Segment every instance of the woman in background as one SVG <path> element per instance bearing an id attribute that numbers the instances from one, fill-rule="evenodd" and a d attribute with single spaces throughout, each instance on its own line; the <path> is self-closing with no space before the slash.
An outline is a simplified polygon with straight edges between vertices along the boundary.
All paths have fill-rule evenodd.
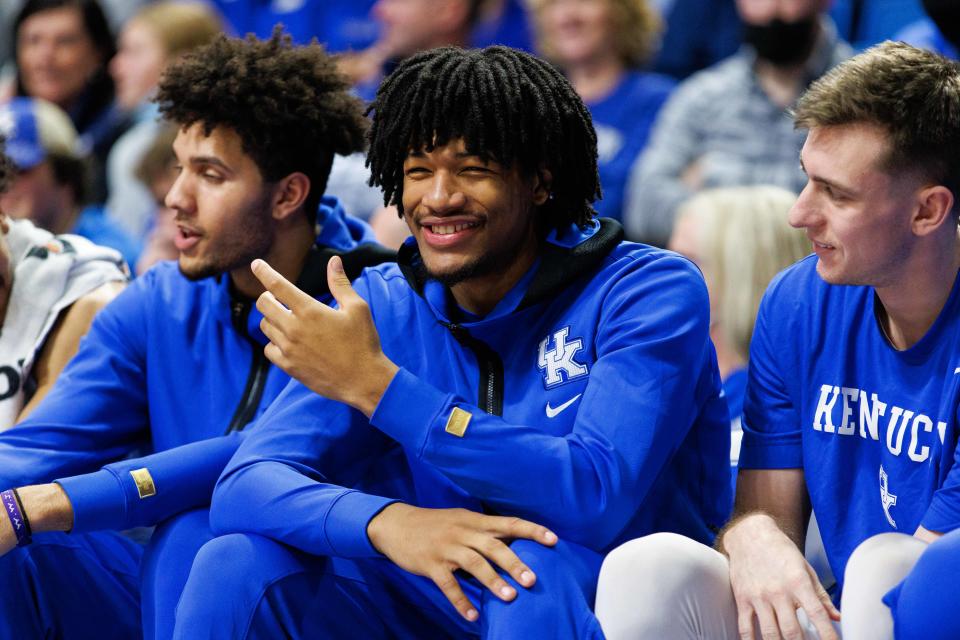
<path id="1" fill-rule="evenodd" d="M 539 53 L 562 69 L 591 112 L 598 139 L 599 173 L 604 198 L 593 205 L 601 216 L 622 219 L 625 186 L 631 167 L 646 144 L 651 126 L 660 108 L 676 82 L 667 76 L 641 71 L 658 45 L 661 23 L 658 15 L 646 0 L 530 0 L 536 30 Z"/>
<path id="2" fill-rule="evenodd" d="M 114 84 L 107 71 L 107 66 L 115 53 L 114 39 L 105 15 L 97 0 L 27 0 L 17 15 L 12 29 L 17 72 L 14 87 L 3 92 L 7 98 L 19 96 L 43 99 L 56 105 L 68 114 L 79 135 L 77 154 L 92 159 L 92 182 L 90 186 L 92 201 L 102 202 L 106 195 L 103 168 L 108 150 L 125 127 L 125 121 L 114 107 Z"/>
<path id="3" fill-rule="evenodd" d="M 708 287 L 711 310 L 711 338 L 715 346 L 724 393 L 730 410 L 732 435 L 731 464 L 735 482 L 742 432 L 740 422 L 746 382 L 750 342 L 760 301 L 769 283 L 777 273 L 810 253 L 810 243 L 803 231 L 790 227 L 787 221 L 788 212 L 796 199 L 796 194 L 775 186 L 747 186 L 710 189 L 700 192 L 681 205 L 668 248 L 688 257 L 700 267 Z"/>
<path id="4" fill-rule="evenodd" d="M 150 102 L 162 74 L 167 65 L 185 53 L 212 40 L 223 28 L 221 19 L 207 4 L 199 2 L 161 1 L 146 5 L 124 25 L 119 38 L 119 50 L 110 65 L 110 72 L 116 85 L 117 106 L 131 117 L 134 124 L 115 144 L 107 159 L 108 214 L 131 235 L 141 240 L 148 234 L 153 223 L 152 217 L 156 208 L 154 195 L 136 178 L 135 169 L 160 131 L 156 105 Z"/>

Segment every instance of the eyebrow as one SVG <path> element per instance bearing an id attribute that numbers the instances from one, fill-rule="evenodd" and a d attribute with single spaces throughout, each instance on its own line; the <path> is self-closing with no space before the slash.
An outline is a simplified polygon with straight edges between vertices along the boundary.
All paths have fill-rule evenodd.
<path id="1" fill-rule="evenodd" d="M 478 153 L 473 153 L 466 151 L 456 152 L 455 157 L 459 159 L 468 158 L 477 158 L 482 160 L 482 155 Z M 426 153 L 422 150 L 413 150 L 409 152 L 407 157 L 422 158 L 426 156 Z M 489 160 L 485 162 L 489 163 Z"/>
<path id="2" fill-rule="evenodd" d="M 214 165 L 230 172 L 230 168 L 221 160 L 215 156 L 191 156 L 188 160 L 190 164 L 197 165 Z"/>
<path id="3" fill-rule="evenodd" d="M 811 175 L 808 173 L 805 166 L 801 155 L 799 159 L 801 169 L 807 175 L 808 179 L 819 184 L 826 185 L 835 190 L 851 195 L 858 193 L 858 191 L 852 187 L 841 184 L 821 176 Z"/>

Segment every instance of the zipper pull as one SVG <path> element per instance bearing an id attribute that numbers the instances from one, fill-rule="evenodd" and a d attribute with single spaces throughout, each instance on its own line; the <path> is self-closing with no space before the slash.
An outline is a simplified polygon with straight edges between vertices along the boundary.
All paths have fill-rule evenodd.
<path id="1" fill-rule="evenodd" d="M 461 325 L 454 323 L 449 323 L 443 322 L 444 326 L 449 330 L 456 340 L 462 344 L 468 341 L 471 337 L 468 331 L 464 329 Z"/>

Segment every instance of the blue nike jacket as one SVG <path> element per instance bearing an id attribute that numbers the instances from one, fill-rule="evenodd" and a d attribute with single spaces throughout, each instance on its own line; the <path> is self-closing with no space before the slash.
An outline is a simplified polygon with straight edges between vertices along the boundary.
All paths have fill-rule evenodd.
<path id="1" fill-rule="evenodd" d="M 290 380 L 261 353 L 267 340 L 258 327 L 262 317 L 251 300 L 239 298 L 225 275 L 192 282 L 180 274 L 176 262 L 159 264 L 139 278 L 98 314 L 86 338 L 50 393 L 28 419 L 0 435 L 0 488 L 58 481 L 71 499 L 75 518 L 73 532 L 101 529 L 121 529 L 152 524 L 183 510 L 208 504 L 216 480 L 241 441 L 244 427 L 259 416 Z M 363 267 L 393 258 L 375 242 L 367 224 L 346 215 L 335 198 L 325 196 L 318 211 L 319 234 L 297 284 L 325 303 L 332 300 L 326 285 L 326 263 L 332 255 L 342 255 L 350 276 L 355 277 Z M 142 451 L 156 452 L 140 459 L 128 457 Z"/>
<path id="2" fill-rule="evenodd" d="M 346 557 L 376 556 L 366 534 L 367 523 L 393 499 L 357 490 L 384 469 L 385 454 L 401 446 L 407 461 L 406 487 L 393 495 L 420 507 L 454 507 L 525 518 L 549 527 L 562 538 L 601 552 L 626 540 L 655 531 L 673 531 L 709 543 L 730 512 L 729 423 L 709 331 L 707 291 L 702 276 L 690 262 L 670 252 L 624 241 L 619 224 L 606 220 L 547 237 L 536 264 L 488 315 L 477 318 L 459 309 L 446 287 L 425 276 L 415 245 L 409 239 L 396 264 L 367 269 L 354 286 L 368 303 L 385 353 L 400 368 L 369 421 L 359 411 L 317 395 L 293 380 L 243 442 L 218 484 L 211 507 L 211 525 L 216 533 L 247 532 L 262 534 L 313 554 Z"/>

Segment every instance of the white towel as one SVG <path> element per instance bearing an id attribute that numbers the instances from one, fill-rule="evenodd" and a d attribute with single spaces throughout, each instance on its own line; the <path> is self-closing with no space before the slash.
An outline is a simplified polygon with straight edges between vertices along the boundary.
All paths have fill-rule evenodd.
<path id="1" fill-rule="evenodd" d="M 0 330 L 0 431 L 11 427 L 26 401 L 27 384 L 35 359 L 61 312 L 79 298 L 106 283 L 127 280 L 127 271 L 121 255 L 116 250 L 96 245 L 82 237 L 68 234 L 55 236 L 25 220 L 10 220 L 10 230 L 6 237 L 12 261 L 13 286 Z"/>

